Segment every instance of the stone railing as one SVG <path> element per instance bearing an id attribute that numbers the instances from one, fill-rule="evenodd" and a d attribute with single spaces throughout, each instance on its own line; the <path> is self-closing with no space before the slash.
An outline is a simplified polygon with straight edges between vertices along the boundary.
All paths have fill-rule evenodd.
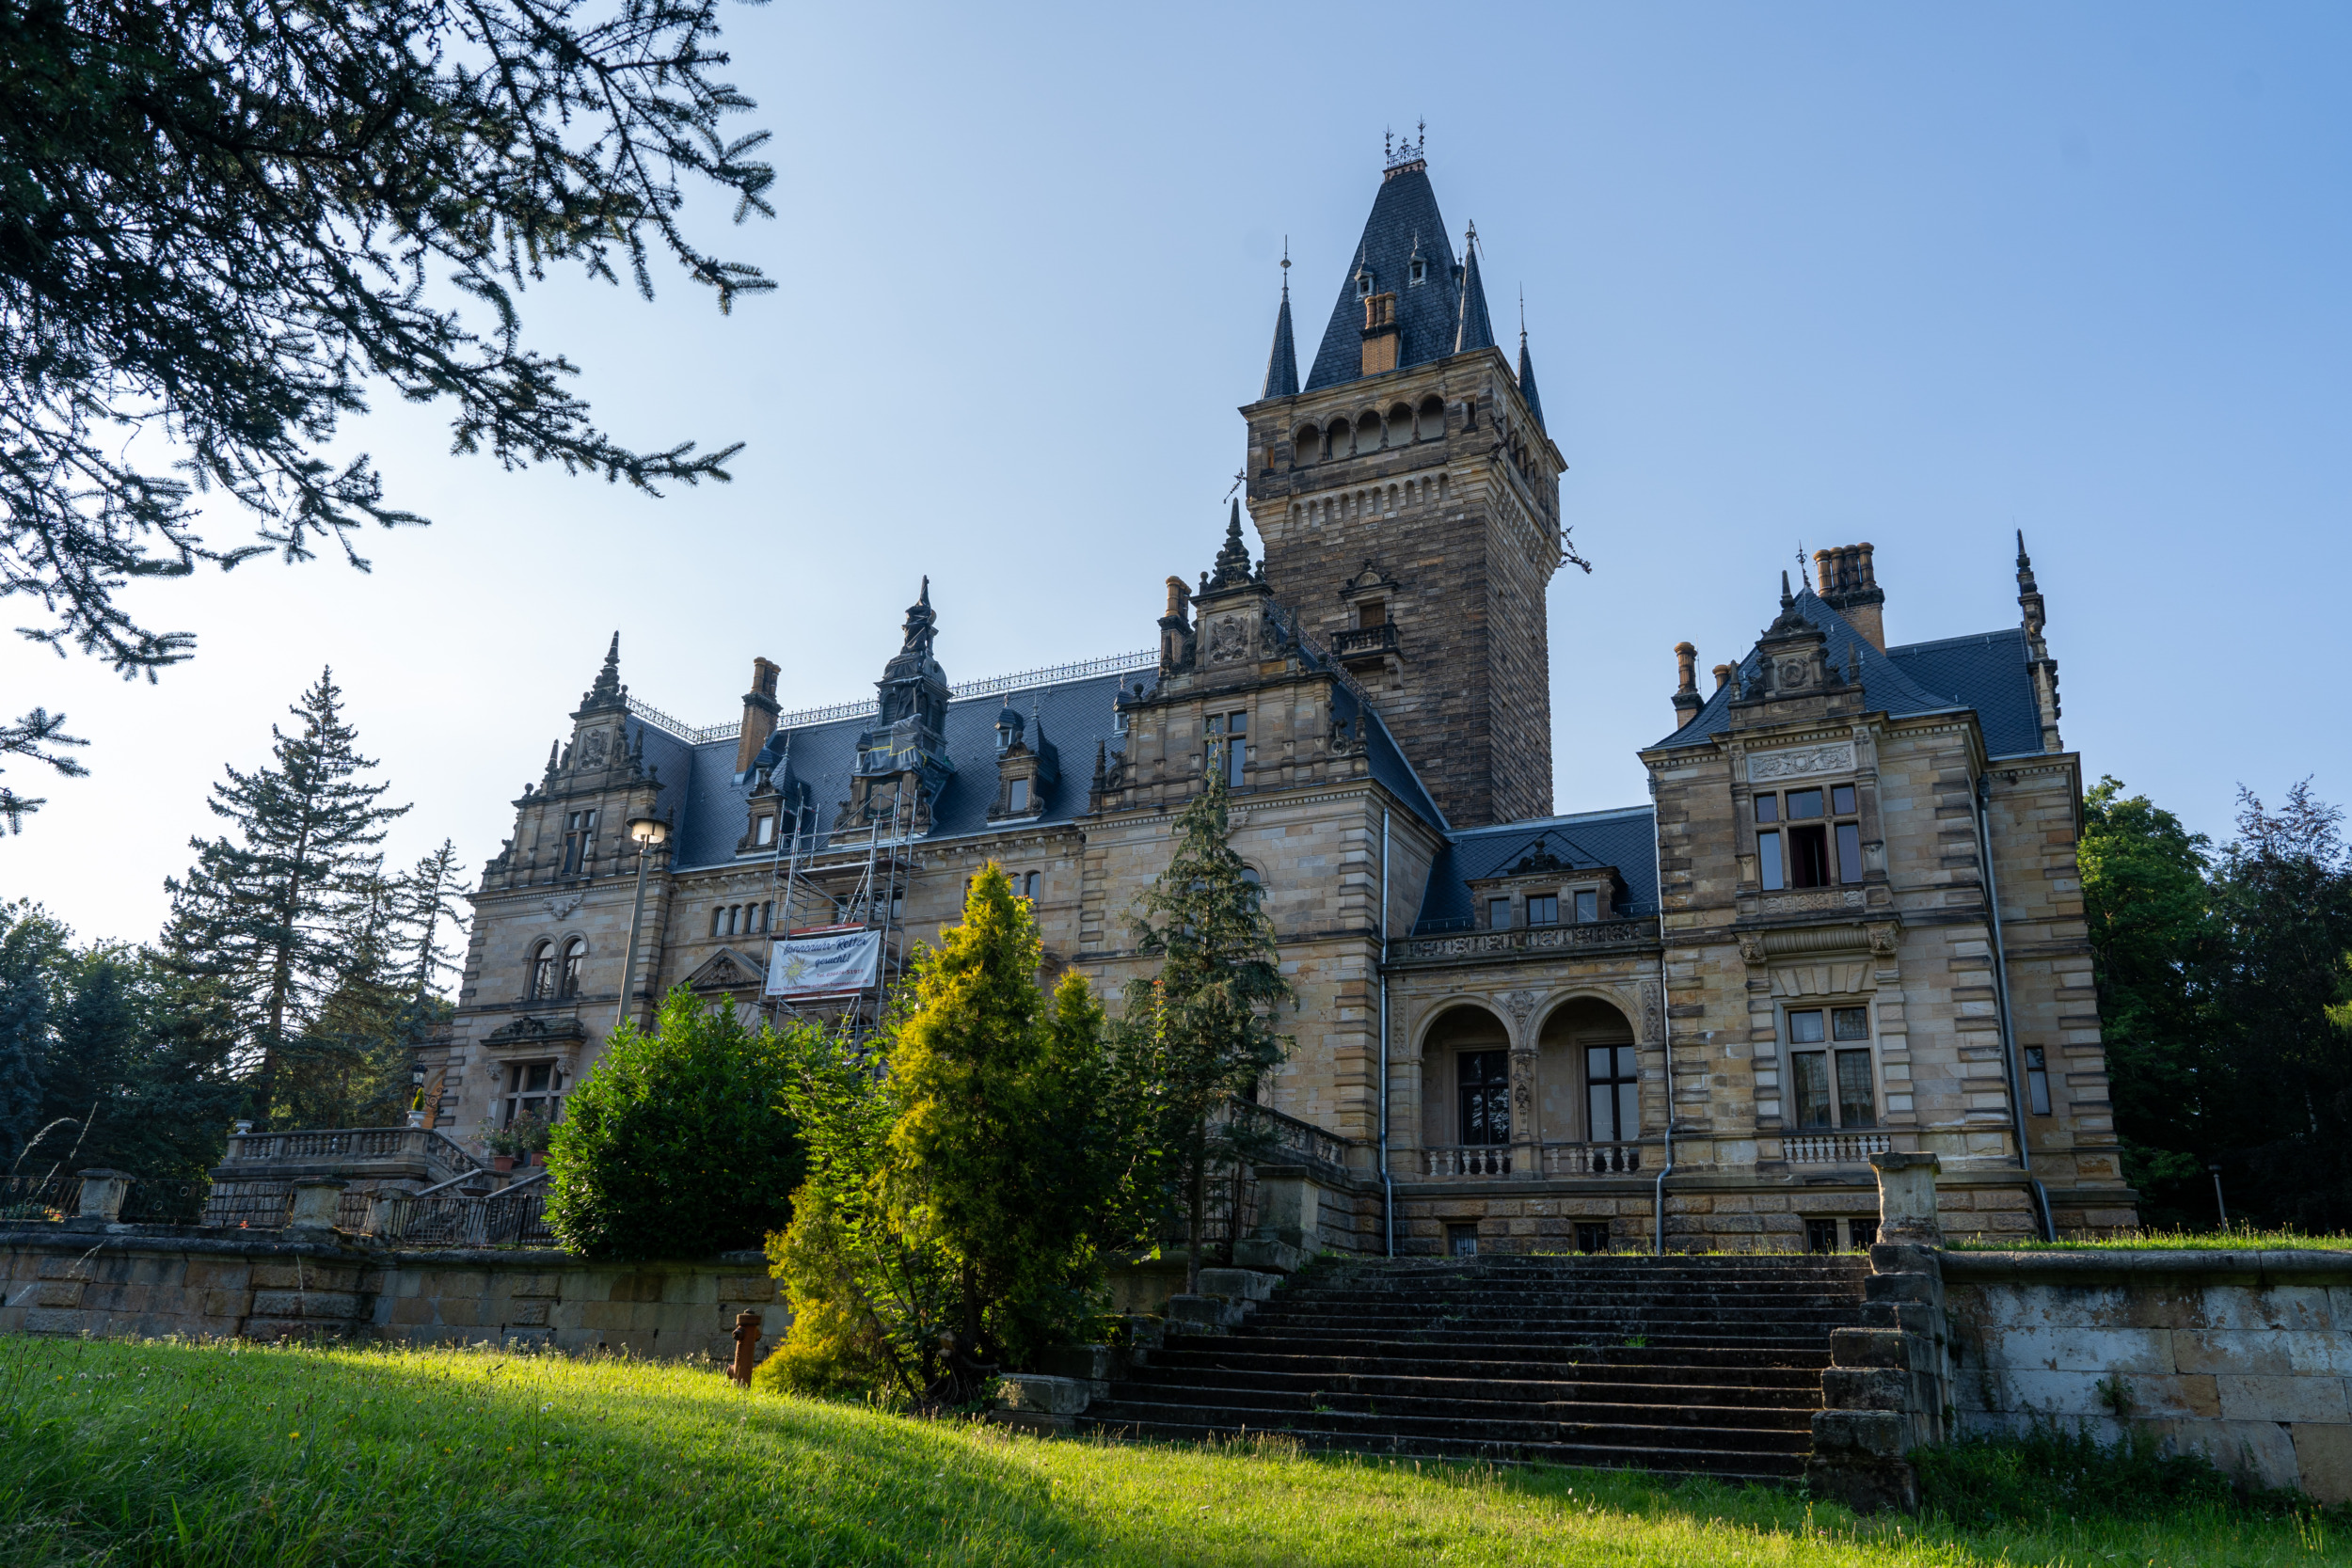
<path id="1" fill-rule="evenodd" d="M 1782 1139 L 1784 1157 L 1790 1164 L 1865 1164 L 1871 1155 L 1888 1153 L 1890 1147 L 1889 1136 L 1883 1133 L 1784 1135 Z"/>
<path id="2" fill-rule="evenodd" d="M 1650 917 L 1557 926 L 1411 937 L 1390 944 L 1390 961 L 1438 960 L 1484 960 L 1500 957 L 1538 956 L 1574 951 L 1654 946 L 1659 941 L 1657 919 Z"/>
<path id="3" fill-rule="evenodd" d="M 232 1136 L 223 1165 L 326 1164 L 348 1165 L 418 1160 L 459 1175 L 483 1170 L 481 1163 L 440 1132 L 421 1128 L 375 1128 L 372 1129 L 310 1130 L 245 1133 Z M 254 1171 L 252 1176 L 267 1176 L 266 1171 Z"/>
<path id="4" fill-rule="evenodd" d="M 1643 1147 L 1638 1144 L 1575 1143 L 1543 1145 L 1542 1166 L 1545 1175 L 1556 1177 L 1612 1176 L 1639 1173 L 1643 1165 Z"/>
<path id="5" fill-rule="evenodd" d="M 1392 622 L 1377 626 L 1339 630 L 1331 634 L 1331 645 L 1334 653 L 1343 657 L 1395 653 L 1399 646 L 1399 637 L 1396 626 Z"/>
<path id="6" fill-rule="evenodd" d="M 1355 1142 L 1302 1119 L 1252 1102 L 1233 1101 L 1228 1114 L 1261 1129 L 1271 1135 L 1278 1149 L 1344 1169 L 1350 1165 L 1350 1151 Z"/>
<path id="7" fill-rule="evenodd" d="M 1426 1148 L 1421 1150 L 1425 1177 L 1439 1179 L 1465 1178 L 1487 1179 L 1510 1176 L 1512 1169 L 1510 1146 L 1463 1146 L 1455 1147 Z"/>

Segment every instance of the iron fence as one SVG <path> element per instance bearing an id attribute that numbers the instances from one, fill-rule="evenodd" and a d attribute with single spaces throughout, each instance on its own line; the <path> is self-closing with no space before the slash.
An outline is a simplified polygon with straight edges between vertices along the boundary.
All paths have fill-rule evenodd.
<path id="1" fill-rule="evenodd" d="M 0 1177 L 0 1221 L 56 1221 L 76 1217 L 79 1213 L 81 1177 L 63 1174 L 39 1177 Z"/>
<path id="2" fill-rule="evenodd" d="M 191 1179 L 136 1179 L 131 1183 L 118 1218 L 124 1224 L 196 1225 L 205 1209 L 212 1185 L 209 1176 Z"/>
<path id="3" fill-rule="evenodd" d="M 555 1238 L 545 1220 L 546 1184 L 535 1181 L 480 1198 L 458 1196 L 400 1196 L 384 1204 L 377 1216 L 377 1240 L 407 1247 L 485 1247 L 513 1245 L 554 1245 Z"/>

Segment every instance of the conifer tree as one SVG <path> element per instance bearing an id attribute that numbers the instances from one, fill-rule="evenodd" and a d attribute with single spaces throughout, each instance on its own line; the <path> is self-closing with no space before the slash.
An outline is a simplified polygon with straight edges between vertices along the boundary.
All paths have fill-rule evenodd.
<path id="1" fill-rule="evenodd" d="M 467 917 L 456 902 L 466 895 L 453 841 L 445 838 L 440 847 L 418 860 L 413 869 L 395 882 L 393 892 L 393 918 L 410 959 L 409 994 L 420 1002 L 435 990 L 440 979 L 458 974 L 457 948 L 444 939 L 464 928 Z"/>
<path id="2" fill-rule="evenodd" d="M 405 955 L 400 951 L 395 922 L 396 884 L 375 869 L 355 878 L 337 942 L 338 965 L 333 985 L 304 1029 L 288 1046 L 277 1095 L 278 1107 L 290 1125 L 348 1127 L 392 1125 L 406 1101 L 412 1012 Z"/>
<path id="3" fill-rule="evenodd" d="M 928 1227 L 954 1265 L 961 1300 L 960 1347 L 985 1359 L 1024 1355 L 1074 1328 L 1103 1241 L 1127 1241 L 1119 1197 L 1136 1156 L 1108 1069 L 1103 1011 L 1082 975 L 1066 974 L 1049 1002 L 1037 978 L 1043 950 L 1032 911 L 993 862 L 971 880 L 961 922 L 917 958 L 908 1004 L 893 1021 L 886 1047 L 889 1091 L 898 1103 L 882 1180 L 897 1223 L 908 1230 Z"/>
<path id="4" fill-rule="evenodd" d="M 215 814 L 235 825 L 235 836 L 190 841 L 199 858 L 185 878 L 166 880 L 174 900 L 166 948 L 188 976 L 218 982 L 238 1007 L 255 1114 L 265 1118 L 278 1115 L 275 1098 L 289 1044 L 309 1025 L 345 974 L 352 908 L 380 863 L 374 850 L 389 822 L 409 808 L 380 803 L 389 784 L 362 781 L 375 764 L 358 753 L 329 669 L 291 710 L 301 722 L 292 733 L 274 726 L 274 761 L 248 774 L 231 768 L 208 803 Z"/>
<path id="5" fill-rule="evenodd" d="M 1224 1113 L 1235 1101 L 1252 1098 L 1261 1078 L 1282 1061 L 1290 1041 L 1275 1029 L 1275 1020 L 1293 991 L 1281 974 L 1275 936 L 1245 862 L 1231 848 L 1227 786 L 1215 774 L 1175 821 L 1175 849 L 1168 867 L 1139 899 L 1141 916 L 1135 923 L 1138 953 L 1163 960 L 1154 976 L 1132 983 L 1127 995 L 1128 1053 L 1153 1082 L 1157 1136 L 1189 1205 L 1187 1290 L 1198 1290 L 1209 1177 L 1213 1169 L 1258 1152 L 1250 1125 Z"/>
<path id="6" fill-rule="evenodd" d="M 35 904 L 19 902 L 0 906 L 0 1154 L 13 1172 L 43 1122 L 40 1068 L 50 1048 L 53 1023 L 53 974 L 66 942 L 66 930 Z"/>

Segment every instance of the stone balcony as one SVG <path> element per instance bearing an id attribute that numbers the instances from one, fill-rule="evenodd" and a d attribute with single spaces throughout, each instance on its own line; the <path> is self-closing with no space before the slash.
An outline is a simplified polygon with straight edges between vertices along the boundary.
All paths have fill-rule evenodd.
<path id="1" fill-rule="evenodd" d="M 1448 929 L 1436 923 L 1424 923 L 1412 936 L 1389 942 L 1388 962 L 1392 968 L 1420 968 L 1494 963 L 1598 954 L 1621 954 L 1658 950 L 1660 923 L 1653 917 L 1498 930 L 1470 928 Z"/>

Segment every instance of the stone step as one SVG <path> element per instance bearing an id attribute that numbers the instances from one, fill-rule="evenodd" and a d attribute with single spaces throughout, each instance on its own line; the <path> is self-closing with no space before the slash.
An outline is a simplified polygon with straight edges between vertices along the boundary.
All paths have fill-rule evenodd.
<path id="1" fill-rule="evenodd" d="M 1819 1373 L 1772 1374 L 1773 1381 L 1673 1381 L 1654 1375 L 1673 1369 L 1633 1368 L 1597 1370 L 1612 1375 L 1586 1375 L 1582 1369 L 1566 1376 L 1540 1377 L 1388 1372 L 1279 1370 L 1195 1366 L 1176 1369 L 1140 1368 L 1120 1386 L 1125 1394 L 1147 1389 L 1155 1401 L 1168 1389 L 1245 1386 L 1274 1394 L 1343 1396 L 1379 1401 L 1394 1398 L 1464 1398 L 1541 1403 L 1568 1400 L 1634 1404 L 1691 1404 L 1711 1408 L 1819 1408 L 1820 1392 Z"/>
<path id="2" fill-rule="evenodd" d="M 1459 1419 L 1499 1427 L 1527 1421 L 1586 1426 L 1649 1426 L 1806 1433 L 1819 1401 L 1807 1405 L 1733 1402 L 1719 1397 L 1727 1393 L 1774 1392 L 1785 1398 L 1789 1391 L 1707 1390 L 1713 1397 L 1701 1406 L 1680 1399 L 1653 1402 L 1577 1397 L 1574 1385 L 1558 1385 L 1515 1396 L 1472 1383 L 1448 1391 L 1440 1385 L 1460 1380 L 1429 1380 L 1421 1392 L 1277 1389 L 1257 1386 L 1135 1382 L 1120 1385 L 1119 1405 L 1246 1407 L 1295 1414 L 1330 1413 L 1378 1419 Z M 1621 1395 L 1626 1390 L 1603 1387 L 1595 1392 Z"/>
<path id="3" fill-rule="evenodd" d="M 1316 1330 L 1295 1329 L 1280 1335 L 1236 1335 L 1253 1343 L 1285 1343 L 1309 1354 L 1358 1354 L 1346 1347 L 1375 1344 L 1460 1352 L 1474 1348 L 1516 1349 L 1536 1351 L 1598 1352 L 1613 1349 L 1690 1351 L 1827 1356 L 1830 1342 L 1828 1329 L 1810 1334 L 1737 1336 L 1724 1333 L 1680 1335 L 1653 1326 L 1639 1332 L 1581 1333 L 1541 1331 L 1458 1330 L 1432 1327 L 1405 1331 L 1393 1328 L 1361 1332 L 1342 1328 Z M 1640 1346 L 1626 1343 L 1632 1338 L 1645 1341 Z"/>
<path id="4" fill-rule="evenodd" d="M 1733 1481 L 1784 1481 L 1803 1476 L 1804 1453 L 1768 1453 L 1746 1449 L 1691 1448 L 1643 1448 L 1628 1443 L 1589 1444 L 1570 1441 L 1522 1443 L 1484 1439 L 1452 1439 L 1366 1431 L 1336 1432 L 1159 1418 L 1106 1419 L 1089 1413 L 1077 1418 L 1078 1427 L 1116 1437 L 1198 1443 L 1211 1439 L 1270 1433 L 1291 1437 L 1309 1448 L 1502 1463 L 1539 1463 L 1579 1467 L 1640 1469 L 1661 1474 L 1706 1475 Z"/>
<path id="5" fill-rule="evenodd" d="M 1558 1345 L 1539 1347 L 1470 1347 L 1456 1351 L 1423 1343 L 1334 1340 L 1318 1345 L 1232 1337 L 1206 1345 L 1183 1344 L 1150 1353 L 1151 1366 L 1179 1368 L 1205 1363 L 1267 1371 L 1321 1370 L 1406 1375 L 1466 1375 L 1550 1378 L 1572 1367 L 1581 1375 L 1603 1375 L 1602 1369 L 1620 1368 L 1686 1372 L 1692 1375 L 1816 1379 L 1830 1361 L 1827 1350 L 1770 1355 L 1752 1351 L 1612 1347 L 1594 1351 Z M 1424 1369 L 1466 1368 L 1458 1374 Z"/>
<path id="6" fill-rule="evenodd" d="M 1456 1304 L 1423 1312 L 1409 1311 L 1403 1304 L 1337 1307 L 1318 1301 L 1301 1299 L 1259 1305 L 1247 1320 L 1254 1326 L 1293 1324 L 1372 1330 L 1387 1325 L 1427 1323 L 1449 1327 L 1490 1325 L 1515 1329 L 1547 1328 L 1566 1330 L 1623 1323 L 1670 1322 L 1686 1333 L 1711 1326 L 1740 1334 L 1788 1328 L 1822 1331 L 1861 1323 L 1861 1312 L 1821 1309 L 1799 1312 L 1708 1307 L 1679 1309 L 1663 1303 L 1613 1305 L 1581 1308 L 1561 1307 L 1518 1310 L 1503 1305 L 1477 1307 Z"/>

